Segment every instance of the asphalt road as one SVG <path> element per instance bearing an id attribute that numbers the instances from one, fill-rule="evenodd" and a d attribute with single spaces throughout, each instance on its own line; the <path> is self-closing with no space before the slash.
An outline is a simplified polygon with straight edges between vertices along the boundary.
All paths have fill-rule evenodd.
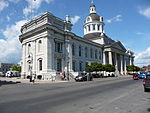
<path id="1" fill-rule="evenodd" d="M 16 84 L 5 84 L 1 85 L 0 90 L 0 113 L 150 113 L 150 93 L 145 93 L 143 89 L 142 82 L 141 80 L 131 80 L 131 78 L 127 77 L 123 77 L 121 78 L 112 78 L 95 80 L 91 82 L 69 82 L 65 83 L 43 84 L 24 84 L 20 83 Z"/>

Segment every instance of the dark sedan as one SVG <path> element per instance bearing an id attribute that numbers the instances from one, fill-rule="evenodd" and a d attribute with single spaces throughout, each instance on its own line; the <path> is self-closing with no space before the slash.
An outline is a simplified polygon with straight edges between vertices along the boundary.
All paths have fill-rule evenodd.
<path id="1" fill-rule="evenodd" d="M 147 74 L 143 81 L 144 89 L 145 93 L 146 92 L 150 90 L 150 74 Z"/>
<path id="2" fill-rule="evenodd" d="M 93 80 L 93 76 L 89 73 L 79 73 L 79 75 L 75 77 L 75 81 L 92 81 Z"/>

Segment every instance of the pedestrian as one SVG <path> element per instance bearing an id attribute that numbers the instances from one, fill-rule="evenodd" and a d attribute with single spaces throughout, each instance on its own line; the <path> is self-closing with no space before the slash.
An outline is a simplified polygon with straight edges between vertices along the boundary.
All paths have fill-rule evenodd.
<path id="1" fill-rule="evenodd" d="M 33 74 L 32 77 L 32 81 L 34 84 L 36 76 Z"/>
<path id="2" fill-rule="evenodd" d="M 64 80 L 66 80 L 66 75 L 64 70 Z"/>
<path id="3" fill-rule="evenodd" d="M 60 79 L 62 80 L 63 79 L 63 75 L 61 71 L 60 73 Z"/>

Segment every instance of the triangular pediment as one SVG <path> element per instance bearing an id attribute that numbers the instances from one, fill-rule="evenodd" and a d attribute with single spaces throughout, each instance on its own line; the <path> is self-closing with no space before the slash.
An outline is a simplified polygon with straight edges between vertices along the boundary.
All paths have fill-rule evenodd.
<path id="1" fill-rule="evenodd" d="M 118 49 L 126 52 L 126 50 L 122 43 L 119 41 L 116 42 L 111 45 L 111 47 L 116 48 Z"/>

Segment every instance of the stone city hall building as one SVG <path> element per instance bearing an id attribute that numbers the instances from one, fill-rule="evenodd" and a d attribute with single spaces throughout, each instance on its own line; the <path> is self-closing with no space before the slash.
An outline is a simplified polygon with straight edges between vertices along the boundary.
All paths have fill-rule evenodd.
<path id="1" fill-rule="evenodd" d="M 127 50 L 120 41 L 113 40 L 104 33 L 104 25 L 103 17 L 98 15 L 96 12 L 96 6 L 91 2 L 90 9 L 90 13 L 86 18 L 84 22 L 84 36 L 82 37 L 76 35 L 75 33 L 71 32 L 72 24 L 71 24 L 69 16 L 67 16 L 65 21 L 59 18 L 48 12 L 44 13 L 41 15 L 33 19 L 27 23 L 22 26 L 21 30 L 20 41 L 22 44 L 22 75 L 25 76 L 33 74 L 38 75 L 42 75 L 42 79 L 51 79 L 52 76 L 57 76 L 57 73 L 64 72 L 70 75 L 74 75 L 78 72 L 84 72 L 86 65 L 90 65 L 91 62 L 98 62 L 104 64 L 111 64 L 115 66 L 117 72 L 121 74 L 126 73 L 126 65 L 132 65 L 134 61 L 134 54 L 131 50 Z"/>

